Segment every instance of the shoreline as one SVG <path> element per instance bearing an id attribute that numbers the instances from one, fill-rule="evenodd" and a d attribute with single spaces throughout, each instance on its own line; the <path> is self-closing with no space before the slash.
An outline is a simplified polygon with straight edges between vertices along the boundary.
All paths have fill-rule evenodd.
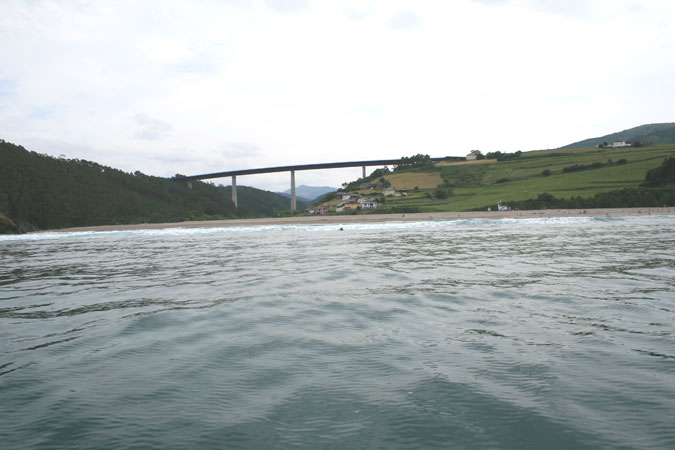
<path id="1" fill-rule="evenodd" d="M 245 226 L 284 225 L 309 225 L 363 223 L 406 222 L 437 220 L 492 219 L 496 220 L 508 218 L 514 219 L 565 217 L 643 216 L 648 215 L 675 215 L 675 207 L 667 207 L 651 208 L 644 207 L 640 208 L 571 209 L 505 211 L 435 212 L 426 213 L 380 214 L 279 217 L 176 222 L 172 223 L 152 223 L 117 225 L 88 226 L 38 231 L 34 233 L 45 233 L 105 231 L 154 230 L 174 228 L 209 228 Z"/>

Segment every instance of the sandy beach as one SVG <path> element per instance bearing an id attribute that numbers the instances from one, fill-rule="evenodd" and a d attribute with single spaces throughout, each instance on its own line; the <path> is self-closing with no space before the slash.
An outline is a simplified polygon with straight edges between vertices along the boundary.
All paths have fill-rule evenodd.
<path id="1" fill-rule="evenodd" d="M 169 223 L 152 223 L 80 227 L 52 230 L 48 232 L 116 231 L 126 230 L 221 227 L 308 224 L 347 224 L 352 223 L 405 222 L 436 220 L 487 219 L 561 217 L 592 217 L 615 216 L 660 215 L 675 215 L 675 207 L 662 207 L 660 208 L 619 208 L 597 209 L 572 209 L 509 211 L 500 212 L 496 211 L 446 212 L 394 214 L 372 214 L 309 216 L 266 218 L 197 221 Z"/>

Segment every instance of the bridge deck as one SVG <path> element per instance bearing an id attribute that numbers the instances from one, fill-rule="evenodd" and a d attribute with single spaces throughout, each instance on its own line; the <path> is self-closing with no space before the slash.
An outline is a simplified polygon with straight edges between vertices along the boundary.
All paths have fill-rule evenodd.
<path id="1" fill-rule="evenodd" d="M 220 172 L 180 177 L 173 178 L 178 181 L 190 181 L 219 178 L 234 176 L 293 171 L 327 169 L 356 167 L 397 165 L 401 163 L 401 159 L 359 161 L 298 165 L 272 167 L 266 168 L 248 169 Z M 446 158 L 431 158 L 432 161 L 440 161 Z"/>

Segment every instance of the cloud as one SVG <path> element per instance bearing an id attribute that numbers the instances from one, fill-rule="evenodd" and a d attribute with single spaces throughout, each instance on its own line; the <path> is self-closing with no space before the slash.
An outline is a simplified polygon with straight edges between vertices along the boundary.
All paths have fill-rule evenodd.
<path id="1" fill-rule="evenodd" d="M 11 94 L 13 94 L 16 90 L 16 84 L 17 83 L 12 80 L 6 79 L 0 79 L 0 97 L 7 97 Z"/>
<path id="2" fill-rule="evenodd" d="M 420 25 L 421 21 L 419 17 L 413 12 L 409 10 L 403 10 L 395 13 L 392 16 L 387 22 L 387 26 L 392 29 L 399 29 L 401 30 L 414 28 Z"/>
<path id="3" fill-rule="evenodd" d="M 466 0 L 457 2 L 362 0 L 323 1 L 301 0 L 167 0 L 159 2 L 0 0 L 0 60 L 13 62 L 0 68 L 0 137 L 37 151 L 86 159 L 127 170 L 166 175 L 341 160 L 390 158 L 421 152 L 435 156 L 464 154 L 473 148 L 508 151 L 561 145 L 609 130 L 629 128 L 640 123 L 672 121 L 675 62 L 675 3 L 671 0 Z M 298 173 L 296 183 L 339 184 L 360 177 L 360 168 L 344 172 Z M 276 178 L 260 175 L 241 182 L 274 186 Z M 278 175 L 278 184 L 288 187 L 288 174 Z M 38 139 L 62 140 L 63 145 L 53 145 Z M 485 134 L 485 123 L 496 132 Z"/>
<path id="4" fill-rule="evenodd" d="M 43 120 L 48 119 L 54 116 L 54 112 L 52 108 L 38 107 L 31 110 L 27 117 L 31 120 Z"/>
<path id="5" fill-rule="evenodd" d="M 169 131 L 173 128 L 171 125 L 165 122 L 151 118 L 145 114 L 137 114 L 134 118 L 139 128 L 134 134 L 134 138 L 146 140 L 155 140 L 162 139 L 168 136 Z"/>
<path id="6" fill-rule="evenodd" d="M 352 20 L 363 20 L 374 15 L 375 12 L 371 5 L 366 6 L 358 6 L 344 7 L 343 12 L 344 16 Z"/>
<path id="7" fill-rule="evenodd" d="M 598 1 L 590 0 L 568 0 L 564 1 L 554 0 L 474 0 L 472 1 L 489 6 L 498 6 L 510 4 L 516 4 L 532 10 L 557 15 L 582 17 L 587 15 L 591 12 L 594 5 Z"/>
<path id="8" fill-rule="evenodd" d="M 498 5 L 507 3 L 511 1 L 512 0 L 471 0 L 475 2 L 488 5 Z"/>
<path id="9" fill-rule="evenodd" d="M 308 9 L 310 5 L 309 4 L 309 0 L 265 0 L 265 4 L 271 9 L 277 12 L 284 13 L 298 13 Z"/>
<path id="10" fill-rule="evenodd" d="M 257 145 L 253 143 L 245 142 L 230 142 L 224 145 L 224 155 L 227 159 L 231 159 L 238 160 L 251 158 L 261 156 L 262 154 L 261 148 Z"/>

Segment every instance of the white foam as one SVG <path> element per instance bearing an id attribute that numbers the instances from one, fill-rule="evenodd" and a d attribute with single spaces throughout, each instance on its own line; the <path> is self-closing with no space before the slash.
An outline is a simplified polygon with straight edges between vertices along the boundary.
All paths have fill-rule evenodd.
<path id="1" fill-rule="evenodd" d="M 627 217 L 590 217 L 552 217 L 530 218 L 505 218 L 461 219 L 410 221 L 376 222 L 372 223 L 362 222 L 336 224 L 298 224 L 237 226 L 190 228 L 174 228 L 106 231 L 58 232 L 45 232 L 17 235 L 8 235 L 0 236 L 0 242 L 25 241 L 37 241 L 128 237 L 137 236 L 141 237 L 182 236 L 217 234 L 292 232 L 334 232 L 355 230 L 406 230 L 435 228 L 516 226 L 520 227 L 524 225 L 571 225 L 611 220 L 624 221 Z M 658 216 L 647 216 L 653 218 Z"/>

